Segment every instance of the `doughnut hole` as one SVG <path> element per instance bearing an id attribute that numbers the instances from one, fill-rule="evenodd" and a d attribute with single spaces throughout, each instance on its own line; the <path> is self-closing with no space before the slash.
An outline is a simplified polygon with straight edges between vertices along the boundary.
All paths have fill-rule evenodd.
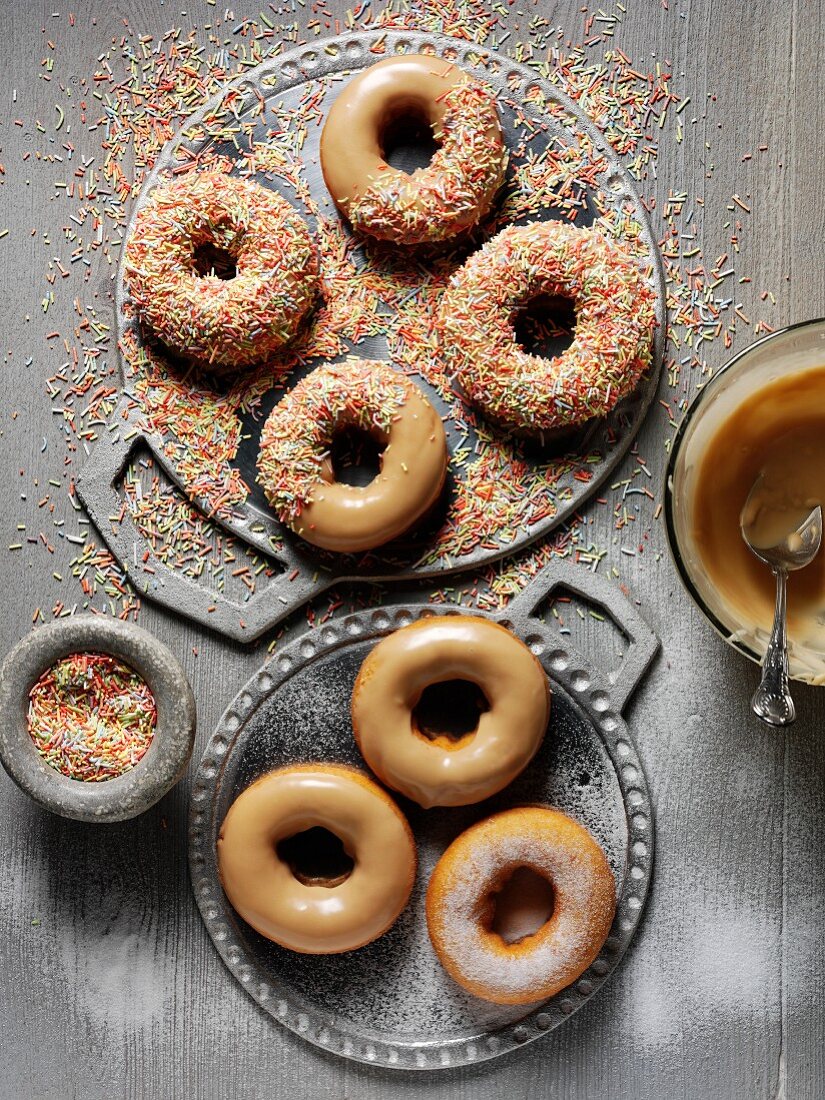
<path id="1" fill-rule="evenodd" d="M 427 168 L 439 146 L 434 137 L 431 124 L 424 110 L 411 105 L 395 113 L 385 122 L 380 135 L 380 145 L 384 159 L 392 168 L 410 175 L 416 171 Z"/>
<path id="2" fill-rule="evenodd" d="M 334 433 L 330 447 L 329 464 L 331 481 L 358 487 L 364 487 L 370 484 L 381 471 L 382 456 L 387 442 L 374 434 L 352 425 L 343 425 Z"/>
<path id="3" fill-rule="evenodd" d="M 574 302 L 562 296 L 544 294 L 527 300 L 513 317 L 514 338 L 523 352 L 541 359 L 551 360 L 560 356 L 571 346 L 575 337 L 576 317 Z M 532 435 L 526 431 L 521 441 L 526 453 L 534 456 L 537 461 L 547 461 L 553 456 L 567 456 L 571 453 L 584 451 L 597 421 L 591 420 L 579 425 L 574 425 Z"/>
<path id="4" fill-rule="evenodd" d="M 540 294 L 525 302 L 512 319 L 516 340 L 527 354 L 549 359 L 559 356 L 572 344 L 575 335 L 576 319 L 574 304 L 571 299 L 556 295 Z"/>
<path id="5" fill-rule="evenodd" d="M 525 865 L 514 869 L 504 880 L 498 890 L 493 893 L 489 899 L 488 926 L 490 932 L 498 936 L 508 945 L 518 943 L 539 931 L 552 917 L 555 904 L 555 897 L 552 883 Z"/>
<path id="6" fill-rule="evenodd" d="M 320 826 L 315 826 L 284 839 L 275 844 L 278 858 L 289 867 L 296 880 L 304 885 L 334 888 L 348 879 L 354 868 L 354 860 L 346 850 L 342 841 L 335 834 Z"/>
<path id="7" fill-rule="evenodd" d="M 237 274 L 237 267 L 236 258 L 232 253 L 211 241 L 200 242 L 193 250 L 193 266 L 196 273 L 201 279 L 212 276 L 224 281 L 233 280 Z"/>
<path id="8" fill-rule="evenodd" d="M 418 701 L 412 709 L 412 726 L 415 733 L 442 748 L 452 749 L 460 747 L 471 739 L 477 732 L 481 715 L 490 710 L 490 704 L 480 687 L 471 681 L 455 679 L 432 684 L 424 688 Z"/>

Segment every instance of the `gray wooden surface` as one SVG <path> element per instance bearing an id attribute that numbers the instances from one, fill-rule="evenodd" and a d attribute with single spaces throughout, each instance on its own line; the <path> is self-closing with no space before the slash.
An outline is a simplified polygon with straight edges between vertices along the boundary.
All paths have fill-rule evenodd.
<path id="1" fill-rule="evenodd" d="M 663 655 L 629 710 L 658 811 L 658 850 L 653 893 L 642 929 L 625 963 L 605 990 L 562 1028 L 514 1058 L 432 1078 L 402 1077 L 352 1066 L 316 1052 L 265 1017 L 229 976 L 207 938 L 190 893 L 186 867 L 186 782 L 136 824 L 95 829 L 42 814 L 0 775 L 0 1096 L 13 1098 L 378 1097 L 696 1098 L 821 1097 L 825 1092 L 825 765 L 822 745 L 825 692 L 796 689 L 800 721 L 787 737 L 758 727 L 746 710 L 757 672 L 721 644 L 687 601 L 665 552 L 662 522 L 655 522 L 644 556 L 621 556 L 609 508 L 592 509 L 594 542 L 611 548 L 604 567 L 615 565 L 663 641 Z M 684 143 L 661 140 L 656 189 L 660 206 L 670 186 L 706 199 L 693 220 L 710 258 L 727 249 L 726 204 L 733 192 L 751 196 L 740 271 L 754 280 L 736 288 L 746 314 L 758 315 L 761 290 L 776 292 L 775 325 L 825 313 L 822 56 L 825 49 L 825 8 L 820 0 L 668 0 L 628 0 L 613 41 L 641 68 L 672 58 L 679 91 L 692 97 Z M 127 17 L 137 33 L 160 35 L 172 25 L 203 26 L 218 9 L 199 0 L 77 0 L 78 26 L 69 34 L 62 0 L 2 0 L 0 7 L 0 141 L 6 173 L 0 192 L 0 221 L 11 233 L 0 241 L 2 332 L 0 623 L 4 650 L 30 628 L 33 610 L 69 593 L 51 574 L 66 570 L 74 548 L 55 536 L 55 555 L 31 548 L 7 555 L 19 522 L 38 532 L 70 512 L 64 492 L 54 492 L 55 515 L 38 506 L 49 478 L 61 478 L 63 451 L 43 383 L 55 365 L 44 336 L 71 325 L 71 296 L 58 294 L 47 316 L 40 311 L 45 264 L 56 253 L 67 211 L 53 202 L 53 179 L 66 177 L 65 167 L 21 159 L 33 147 L 33 119 L 53 120 L 56 97 L 40 58 L 55 53 L 55 80 L 89 73 Z M 226 703 L 265 656 L 265 645 L 247 652 L 146 605 L 140 620 L 173 648 L 188 669 L 200 705 L 198 752 Z M 668 424 L 656 410 L 639 443 L 660 489 Z M 582 0 L 542 0 L 536 10 L 582 39 Z M 264 5 L 240 0 L 232 6 L 238 22 Z M 105 291 L 108 275 L 102 268 L 89 287 Z M 708 352 L 713 366 L 725 355 L 720 342 Z M 638 523 L 651 523 L 653 504 Z"/>

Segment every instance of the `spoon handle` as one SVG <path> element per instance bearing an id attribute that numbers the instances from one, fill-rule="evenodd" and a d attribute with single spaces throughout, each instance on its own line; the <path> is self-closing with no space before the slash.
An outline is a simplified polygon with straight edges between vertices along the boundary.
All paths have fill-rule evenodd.
<path id="1" fill-rule="evenodd" d="M 769 725 L 781 727 L 792 725 L 796 717 L 795 707 L 789 689 L 786 619 L 786 599 L 787 571 L 777 568 L 774 572 L 776 579 L 776 602 L 773 629 L 762 667 L 761 681 L 750 703 L 754 714 Z"/>

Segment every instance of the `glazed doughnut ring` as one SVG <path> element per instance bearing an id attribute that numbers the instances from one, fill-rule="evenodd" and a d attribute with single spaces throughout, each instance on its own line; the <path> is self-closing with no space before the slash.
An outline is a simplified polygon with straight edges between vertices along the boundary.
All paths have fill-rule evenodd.
<path id="1" fill-rule="evenodd" d="M 430 617 L 401 628 L 380 641 L 363 662 L 353 690 L 352 713 L 354 735 L 365 760 L 381 781 L 427 808 L 440 805 L 465 805 L 484 800 L 510 783 L 532 759 L 542 741 L 549 717 L 550 693 L 546 675 L 531 651 L 504 627 L 479 617 L 459 616 Z M 476 728 L 456 741 L 445 735 L 435 736 L 419 728 L 417 709 L 427 688 L 457 680 L 468 682 L 479 688 L 487 709 L 478 715 Z"/>
<path id="2" fill-rule="evenodd" d="M 410 245 L 446 240 L 474 225 L 486 215 L 504 179 L 507 156 L 493 92 L 448 61 L 425 55 L 389 57 L 354 78 L 344 89 L 329 112 L 321 137 L 321 162 L 325 182 L 339 209 L 356 229 L 377 238 Z M 384 144 L 389 127 L 412 118 L 429 126 L 438 147 L 427 167 L 408 174 L 386 163 Z"/>
<path id="3" fill-rule="evenodd" d="M 586 828 L 558 810 L 541 807 L 522 807 L 501 812 L 467 829 L 447 848 L 432 873 L 427 895 L 427 919 L 431 941 L 441 963 L 455 981 L 477 997 L 500 1004 L 526 1004 L 551 997 L 575 981 L 595 959 L 609 933 L 615 912 L 615 883 L 604 853 Z M 494 928 L 497 897 L 514 873 L 525 867 L 550 884 L 552 891 L 550 916 L 535 931 L 509 943 Z"/>
<path id="4" fill-rule="evenodd" d="M 580 229 L 559 221 L 507 227 L 470 258 L 454 276 L 442 300 L 438 322 L 442 358 L 467 399 L 494 422 L 516 434 L 535 437 L 580 425 L 594 417 L 603 417 L 634 388 L 651 362 L 655 309 L 655 293 L 634 259 L 617 243 L 589 229 Z M 574 342 L 559 356 L 550 360 L 524 352 L 516 336 L 513 323 L 518 311 L 534 299 L 542 295 L 572 299 L 576 315 Z"/>
<path id="5" fill-rule="evenodd" d="M 224 891 L 237 913 L 263 936 L 293 951 L 315 954 L 338 953 L 353 950 L 378 938 L 395 922 L 408 901 L 415 876 L 416 850 L 410 827 L 392 799 L 363 773 L 343 765 L 309 764 L 274 770 L 251 784 L 233 802 L 221 826 L 217 847 L 219 872 Z M 353 864 L 351 872 L 329 880 L 300 878 L 278 849 L 284 841 L 312 829 L 324 829 L 338 837 Z"/>
<path id="6" fill-rule="evenodd" d="M 235 368 L 262 360 L 291 340 L 314 301 L 319 284 L 318 259 L 309 230 L 296 210 L 280 195 L 256 183 L 217 172 L 192 172 L 156 187 L 139 213 L 126 247 L 124 278 L 141 318 L 162 342 L 176 353 L 209 368 Z M 215 251 L 234 262 L 235 276 L 224 280 L 209 270 L 203 275 L 198 268 L 199 252 L 214 255 Z"/>
<path id="7" fill-rule="evenodd" d="M 324 549 L 342 552 L 357 552 L 383 545 L 410 529 L 431 508 L 441 493 L 446 475 L 447 449 L 444 428 L 438 413 L 413 382 L 384 363 L 353 359 L 321 366 L 305 377 L 276 406 L 263 427 L 258 463 L 262 488 L 279 518 L 305 540 Z M 336 434 L 345 428 L 358 428 L 384 446 L 379 474 L 366 487 L 336 483 L 329 452 Z"/>

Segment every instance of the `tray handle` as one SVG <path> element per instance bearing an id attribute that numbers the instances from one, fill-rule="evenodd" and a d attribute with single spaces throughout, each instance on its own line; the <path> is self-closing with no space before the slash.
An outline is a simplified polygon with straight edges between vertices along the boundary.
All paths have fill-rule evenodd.
<path id="1" fill-rule="evenodd" d="M 111 429 L 98 439 L 77 480 L 77 494 L 99 534 L 126 574 L 139 596 L 148 598 L 178 614 L 224 634 L 240 643 L 251 644 L 313 596 L 330 585 L 311 582 L 305 570 L 292 581 L 287 570 L 271 579 L 264 590 L 242 604 L 233 602 L 222 594 L 171 569 L 156 557 L 150 545 L 124 508 L 117 485 L 133 455 L 141 444 L 147 445 L 147 437 L 133 415 L 133 401 L 127 396 L 120 401 L 110 420 Z M 108 519 L 117 516 L 116 525 Z"/>
<path id="2" fill-rule="evenodd" d="M 533 618 L 540 604 L 557 589 L 563 588 L 595 604 L 607 614 L 614 624 L 628 638 L 628 648 L 619 667 L 608 676 L 616 706 L 621 711 L 635 691 L 658 651 L 660 643 L 656 635 L 616 584 L 563 558 L 553 558 L 542 570 L 519 594 L 512 598 L 504 612 L 508 618 Z"/>

